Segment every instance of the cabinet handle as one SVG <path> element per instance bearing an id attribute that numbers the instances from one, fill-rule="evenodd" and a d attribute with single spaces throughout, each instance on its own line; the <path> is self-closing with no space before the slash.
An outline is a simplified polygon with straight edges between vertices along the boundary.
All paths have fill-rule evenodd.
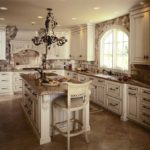
<path id="1" fill-rule="evenodd" d="M 136 88 L 129 87 L 130 90 L 136 90 Z"/>
<path id="2" fill-rule="evenodd" d="M 81 79 L 80 81 L 85 81 L 85 79 Z"/>
<path id="3" fill-rule="evenodd" d="M 145 56 L 145 60 L 146 58 L 148 61 L 149 57 L 150 56 Z"/>
<path id="4" fill-rule="evenodd" d="M 150 123 L 146 122 L 148 121 L 143 120 L 142 122 L 148 125 L 149 127 L 150 125 Z"/>
<path id="5" fill-rule="evenodd" d="M 145 101 L 146 101 L 150 102 L 150 99 L 144 98 L 142 99 Z"/>
<path id="6" fill-rule="evenodd" d="M 80 59 L 82 56 L 83 55 L 79 55 Z"/>
<path id="7" fill-rule="evenodd" d="M 8 88 L 0 88 L 4 90 Z"/>
<path id="8" fill-rule="evenodd" d="M 98 80 L 98 82 L 102 82 L 104 81 Z"/>
<path id="9" fill-rule="evenodd" d="M 25 87 L 27 87 L 27 84 L 24 84 Z"/>
<path id="10" fill-rule="evenodd" d="M 117 89 L 110 88 L 110 90 L 116 91 L 115 90 Z"/>
<path id="11" fill-rule="evenodd" d="M 150 108 L 146 106 L 143 106 L 143 108 L 150 110 Z"/>
<path id="12" fill-rule="evenodd" d="M 150 115 L 146 114 L 147 113 L 142 113 L 142 115 L 147 117 L 150 118 Z"/>
<path id="13" fill-rule="evenodd" d="M 96 89 L 98 87 L 94 85 L 93 84 L 91 88 L 94 89 Z"/>
<path id="14" fill-rule="evenodd" d="M 27 104 L 25 104 L 24 107 L 27 108 L 28 108 Z"/>
<path id="15" fill-rule="evenodd" d="M 150 94 L 150 92 L 145 91 L 142 93 Z"/>
<path id="16" fill-rule="evenodd" d="M 117 104 L 115 104 L 109 103 L 109 105 L 114 107 L 119 105 Z"/>
<path id="17" fill-rule="evenodd" d="M 72 57 L 72 55 L 68 55 L 71 57 Z"/>
<path id="18" fill-rule="evenodd" d="M 29 94 L 25 94 L 23 95 L 27 97 L 28 95 Z"/>
<path id="19" fill-rule="evenodd" d="M 3 81 L 8 81 L 6 80 L 0 80 Z"/>
<path id="20" fill-rule="evenodd" d="M 35 96 L 37 96 L 37 94 L 33 92 L 32 94 Z"/>
<path id="21" fill-rule="evenodd" d="M 130 95 L 134 95 L 135 96 L 137 94 L 133 93 L 127 93 Z"/>
<path id="22" fill-rule="evenodd" d="M 8 75 L 4 73 L 2 74 L 0 75 Z"/>
<path id="23" fill-rule="evenodd" d="M 32 88 L 28 88 L 29 92 L 31 89 Z"/>
<path id="24" fill-rule="evenodd" d="M 146 56 L 144 54 L 144 59 L 146 59 Z"/>

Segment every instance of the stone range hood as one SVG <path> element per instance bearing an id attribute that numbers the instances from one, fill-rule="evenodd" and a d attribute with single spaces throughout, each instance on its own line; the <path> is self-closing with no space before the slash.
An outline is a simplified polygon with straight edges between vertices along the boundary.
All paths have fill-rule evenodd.
<path id="1" fill-rule="evenodd" d="M 14 53 L 13 54 L 14 68 L 18 69 L 29 68 L 36 68 L 40 66 L 41 64 L 41 56 L 39 52 L 34 50 L 28 49 L 24 49 L 26 50 L 22 50 L 18 52 Z"/>

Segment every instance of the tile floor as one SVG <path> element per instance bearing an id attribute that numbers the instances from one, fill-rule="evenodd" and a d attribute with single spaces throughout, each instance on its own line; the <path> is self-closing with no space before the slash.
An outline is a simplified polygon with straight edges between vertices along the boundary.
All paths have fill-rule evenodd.
<path id="1" fill-rule="evenodd" d="M 121 122 L 118 116 L 104 110 L 105 111 L 99 111 L 91 114 L 90 123 L 91 121 L 91 131 L 89 134 L 90 143 L 86 144 L 83 136 L 78 136 L 71 139 L 71 150 L 150 150 L 150 131 L 145 129 L 134 123 L 130 122 Z M 66 140 L 63 136 L 58 135 L 53 138 L 51 143 L 40 146 L 32 130 L 32 129 L 28 123 L 22 110 L 19 103 L 18 97 L 2 97 L 1 95 L 0 99 L 14 99 L 9 101 L 0 102 L 0 150 L 66 150 Z"/>

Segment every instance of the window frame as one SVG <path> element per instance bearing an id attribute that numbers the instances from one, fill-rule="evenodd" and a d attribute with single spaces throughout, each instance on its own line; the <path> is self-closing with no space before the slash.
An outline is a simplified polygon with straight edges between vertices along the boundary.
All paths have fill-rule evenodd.
<path id="1" fill-rule="evenodd" d="M 122 73 L 122 72 L 125 73 L 130 73 L 131 72 L 130 63 L 130 35 L 128 30 L 122 26 L 116 25 L 112 25 L 111 27 L 107 27 L 104 31 L 103 29 L 103 33 L 99 36 L 99 46 L 98 53 L 99 51 L 98 56 L 98 64 L 99 68 L 103 69 L 108 70 L 116 71 Z M 102 44 L 101 46 L 101 41 L 105 33 L 109 31 L 109 30 L 113 30 L 114 29 L 121 30 L 123 32 L 127 34 L 128 38 L 128 70 L 119 69 L 117 68 L 118 69 L 114 68 L 102 67 L 101 64 L 101 50 Z M 113 60 L 112 61 L 113 63 Z"/>

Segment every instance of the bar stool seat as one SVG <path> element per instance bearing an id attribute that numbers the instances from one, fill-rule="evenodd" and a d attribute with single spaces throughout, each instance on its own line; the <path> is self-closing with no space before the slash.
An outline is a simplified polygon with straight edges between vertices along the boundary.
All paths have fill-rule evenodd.
<path id="1" fill-rule="evenodd" d="M 70 150 L 70 137 L 76 136 L 80 134 L 85 134 L 86 141 L 88 142 L 87 131 L 90 129 L 87 129 L 87 122 L 86 113 L 87 106 L 89 106 L 90 89 L 90 85 L 92 81 L 89 81 L 85 83 L 67 83 L 68 94 L 66 95 L 62 95 L 58 97 L 53 101 L 52 106 L 52 132 L 53 136 L 54 134 L 55 129 L 57 131 L 64 136 L 67 137 L 67 150 Z M 57 108 L 62 110 L 67 113 L 67 118 L 65 121 L 61 122 L 56 122 L 55 119 L 56 118 L 54 109 L 58 109 Z M 60 127 L 61 124 L 66 124 L 66 128 L 67 127 L 66 131 L 62 131 Z M 82 113 L 81 117 L 78 116 L 78 119 L 76 116 L 77 111 L 78 113 Z M 88 112 L 89 114 L 89 111 Z"/>

